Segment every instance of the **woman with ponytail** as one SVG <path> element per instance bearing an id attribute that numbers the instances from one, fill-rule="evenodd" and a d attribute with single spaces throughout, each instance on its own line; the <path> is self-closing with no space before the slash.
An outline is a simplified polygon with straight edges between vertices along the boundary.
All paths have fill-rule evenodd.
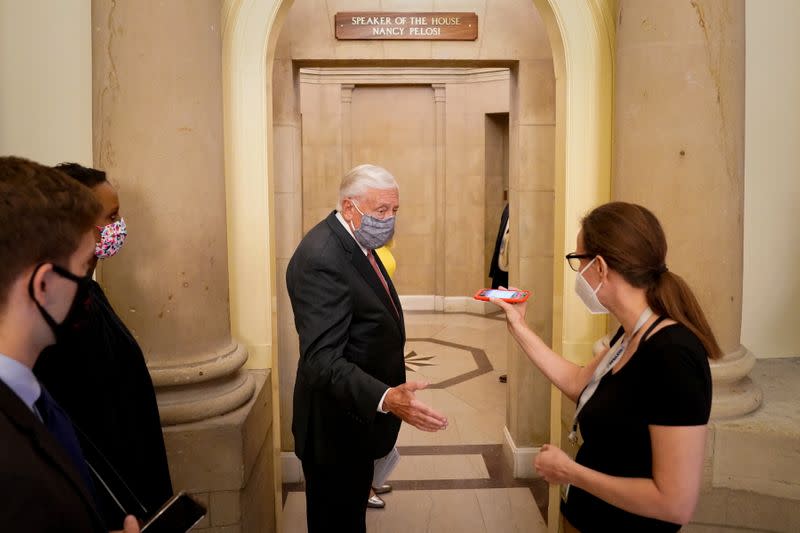
<path id="1" fill-rule="evenodd" d="M 525 323 L 526 305 L 492 300 L 506 312 L 509 330 L 534 364 L 566 395 L 578 404 L 570 438 L 576 444 L 578 430 L 584 441 L 574 461 L 558 447 L 544 444 L 535 461 L 535 468 L 548 482 L 567 485 L 567 499 L 562 504 L 566 532 L 674 532 L 690 521 L 698 499 L 711 401 L 711 377 L 708 359 L 721 357 L 720 348 L 694 295 L 683 279 L 666 268 L 666 239 L 658 219 L 643 206 L 616 201 L 595 208 L 583 219 L 574 252 L 565 257 L 576 274 L 576 292 L 592 313 L 611 313 L 621 325 L 609 344 L 583 368 L 556 355 Z"/>

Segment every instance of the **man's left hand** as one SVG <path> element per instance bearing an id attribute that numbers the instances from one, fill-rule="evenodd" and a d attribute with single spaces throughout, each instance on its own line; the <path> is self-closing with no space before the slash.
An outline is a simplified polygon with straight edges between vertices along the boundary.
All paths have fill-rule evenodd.
<path id="1" fill-rule="evenodd" d="M 431 432 L 446 429 L 448 423 L 447 418 L 416 399 L 414 392 L 425 388 L 428 384 L 421 382 L 409 382 L 389 389 L 384 400 L 384 409 L 394 414 L 404 421 L 421 430 Z"/>

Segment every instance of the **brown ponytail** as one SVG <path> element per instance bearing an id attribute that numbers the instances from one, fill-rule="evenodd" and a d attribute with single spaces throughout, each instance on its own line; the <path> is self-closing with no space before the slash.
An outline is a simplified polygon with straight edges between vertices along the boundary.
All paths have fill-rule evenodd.
<path id="1" fill-rule="evenodd" d="M 602 256 L 610 268 L 620 274 L 627 282 L 636 287 L 646 289 L 648 303 L 656 314 L 670 318 L 684 325 L 698 337 L 710 358 L 716 359 L 722 356 L 721 350 L 703 312 L 690 288 L 680 276 L 667 270 L 665 260 L 667 249 L 666 239 L 662 227 L 653 213 L 639 205 L 622 202 L 611 202 L 595 208 L 582 220 L 582 236 L 585 253 Z"/>
<path id="2" fill-rule="evenodd" d="M 656 314 L 669 317 L 685 326 L 700 339 L 709 357 L 714 360 L 722 357 L 722 352 L 699 304 L 693 293 L 683 278 L 669 271 L 664 271 L 659 277 L 656 283 L 647 289 L 647 300 L 651 308 Z"/>

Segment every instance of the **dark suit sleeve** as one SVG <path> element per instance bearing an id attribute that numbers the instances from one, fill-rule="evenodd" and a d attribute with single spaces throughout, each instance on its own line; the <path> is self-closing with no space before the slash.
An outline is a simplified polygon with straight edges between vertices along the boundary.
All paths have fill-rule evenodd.
<path id="1" fill-rule="evenodd" d="M 352 317 L 352 303 L 349 284 L 340 271 L 336 260 L 325 260 L 325 256 L 290 268 L 287 277 L 287 284 L 295 317 L 295 322 L 300 341 L 300 360 L 298 368 L 298 380 L 303 380 L 310 388 L 328 392 L 342 408 L 356 415 L 362 422 L 369 423 L 375 418 L 381 397 L 389 387 L 347 359 L 350 325 Z"/>

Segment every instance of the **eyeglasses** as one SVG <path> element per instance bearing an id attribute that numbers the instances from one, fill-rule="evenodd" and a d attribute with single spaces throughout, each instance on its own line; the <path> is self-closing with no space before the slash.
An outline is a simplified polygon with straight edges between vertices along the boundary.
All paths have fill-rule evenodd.
<path id="1" fill-rule="evenodd" d="M 566 255 L 565 257 L 571 269 L 576 272 L 580 272 L 580 259 L 588 259 L 596 256 L 593 254 L 581 254 L 574 252 Z"/>

